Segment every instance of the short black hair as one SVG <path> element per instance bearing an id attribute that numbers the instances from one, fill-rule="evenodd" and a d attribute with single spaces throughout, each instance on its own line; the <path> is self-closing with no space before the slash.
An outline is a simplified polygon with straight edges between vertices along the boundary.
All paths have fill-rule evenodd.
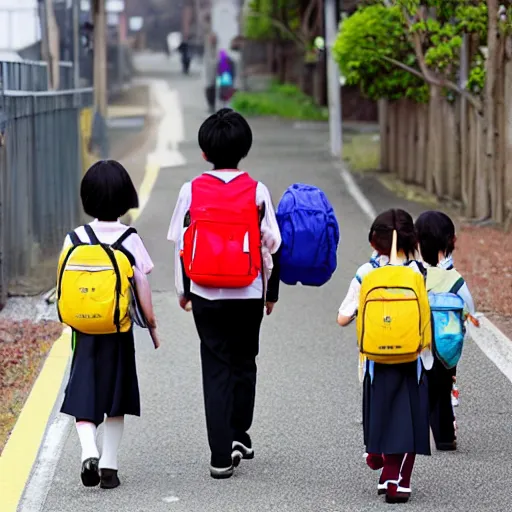
<path id="1" fill-rule="evenodd" d="M 421 214 L 418 218 L 415 225 L 421 254 L 424 261 L 432 266 L 437 266 L 439 262 L 439 251 L 448 256 L 454 252 L 456 240 L 455 226 L 450 217 L 444 213 L 439 211 L 428 211 Z"/>
<path id="2" fill-rule="evenodd" d="M 101 160 L 91 166 L 82 179 L 80 192 L 83 208 L 86 214 L 101 221 L 116 221 L 131 209 L 139 207 L 138 195 L 130 176 L 124 167 L 118 162 L 114 160 Z"/>
<path id="3" fill-rule="evenodd" d="M 407 257 L 413 257 L 416 251 L 417 245 L 417 239 L 413 219 L 409 213 L 401 209 L 390 209 L 377 216 L 372 225 L 369 234 L 369 242 L 380 255 L 390 256 L 392 246 L 393 230 L 397 230 L 397 251 L 403 251 Z"/>
<path id="4" fill-rule="evenodd" d="M 224 108 L 211 116 L 203 123 L 199 131 L 198 138 L 199 145 L 209 162 L 213 164 L 215 169 L 234 169 L 238 168 L 239 162 L 247 156 L 252 146 L 253 138 L 251 129 L 247 121 L 243 116 L 229 108 Z"/>

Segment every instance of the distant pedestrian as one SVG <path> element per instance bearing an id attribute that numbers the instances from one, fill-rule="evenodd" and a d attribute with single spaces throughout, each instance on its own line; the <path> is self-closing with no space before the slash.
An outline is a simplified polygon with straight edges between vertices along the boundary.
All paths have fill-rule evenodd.
<path id="1" fill-rule="evenodd" d="M 222 108 L 226 108 L 230 107 L 231 101 L 236 91 L 235 89 L 236 73 L 235 63 L 226 50 L 220 50 L 218 58 L 216 83 L 217 87 L 217 96 Z"/>
<path id="2" fill-rule="evenodd" d="M 217 86 L 216 82 L 217 76 L 217 36 L 213 33 L 209 33 L 205 40 L 205 49 L 203 59 L 203 77 L 205 88 L 205 94 L 209 113 L 214 114 L 216 107 L 216 98 Z"/>
<path id="3" fill-rule="evenodd" d="M 201 342 L 201 357 L 207 429 L 211 455 L 210 475 L 215 479 L 229 478 L 242 459 L 253 459 L 254 451 L 249 431 L 253 421 L 260 328 L 265 308 L 270 315 L 278 298 L 279 282 L 278 255 L 281 239 L 270 194 L 266 186 L 238 168 L 240 161 L 248 155 L 252 145 L 252 133 L 246 119 L 229 109 L 222 109 L 204 122 L 199 131 L 199 144 L 205 160 L 213 164 L 213 169 L 184 184 L 181 189 L 171 222 L 168 237 L 176 246 L 175 279 L 181 307 L 188 310 L 191 304 L 195 323 Z"/>
<path id="4" fill-rule="evenodd" d="M 434 366 L 428 373 L 430 410 L 430 422 L 437 449 L 441 451 L 452 451 L 457 449 L 457 431 L 453 406 L 458 406 L 458 396 L 455 396 L 457 363 L 462 351 L 465 334 L 465 319 L 473 319 L 474 323 L 479 324 L 474 318 L 475 312 L 474 302 L 468 287 L 460 273 L 455 269 L 453 260 L 456 238 L 454 222 L 445 214 L 438 211 L 428 211 L 421 214 L 416 223 L 416 228 L 421 256 L 427 268 L 427 289 L 437 300 L 438 308 L 431 303 L 434 322 Z M 443 325 L 448 330 L 447 334 L 443 336 Z M 448 354 L 443 353 L 447 341 Z M 434 310 L 440 308 L 440 318 Z M 436 317 L 442 325 L 436 326 Z M 449 356 L 450 360 L 445 359 L 445 355 Z"/>
<path id="5" fill-rule="evenodd" d="M 90 223 L 77 228 L 66 237 L 59 263 L 57 299 L 60 319 L 73 328 L 73 355 L 70 375 L 61 412 L 74 417 L 82 451 L 81 479 L 84 486 L 111 489 L 120 485 L 118 474 L 118 450 L 123 432 L 125 415 L 140 415 L 139 389 L 136 369 L 133 326 L 133 315 L 138 304 L 142 309 L 145 324 L 151 328 L 153 336 L 156 325 L 151 303 L 151 293 L 146 276 L 153 268 L 153 263 L 141 239 L 135 230 L 118 221 L 129 209 L 138 207 L 137 193 L 129 175 L 120 163 L 110 160 L 95 163 L 86 173 L 81 184 L 81 198 L 85 213 L 96 219 Z M 97 427 L 104 422 L 103 444 L 101 458 L 96 441 Z M 154 337 L 155 349 L 159 346 L 158 338 Z M 140 289 L 133 289 L 136 281 Z"/>
<path id="6" fill-rule="evenodd" d="M 382 469 L 378 485 L 378 494 L 385 494 L 387 503 L 407 502 L 411 494 L 410 482 L 416 455 L 430 455 L 427 378 L 424 370 L 432 365 L 432 358 L 429 350 L 431 337 L 430 313 L 422 266 L 414 260 L 417 244 L 413 221 L 410 215 L 402 210 L 389 210 L 379 215 L 372 224 L 369 234 L 369 241 L 376 254 L 358 269 L 338 313 L 338 323 L 344 327 L 357 318 L 358 340 L 361 354 L 364 358 L 363 423 L 367 465 L 374 470 Z"/>

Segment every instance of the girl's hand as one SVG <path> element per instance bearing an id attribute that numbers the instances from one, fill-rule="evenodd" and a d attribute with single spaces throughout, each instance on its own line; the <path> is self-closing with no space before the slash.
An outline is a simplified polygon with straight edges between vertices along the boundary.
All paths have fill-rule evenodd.
<path id="1" fill-rule="evenodd" d="M 161 345 L 158 335 L 158 334 L 155 328 L 150 327 L 149 330 L 154 346 L 155 350 L 157 350 Z"/>
<path id="2" fill-rule="evenodd" d="M 475 317 L 469 314 L 468 313 L 467 319 L 476 327 L 480 327 L 480 321 Z"/>
<path id="3" fill-rule="evenodd" d="M 339 314 L 338 313 L 337 322 L 338 324 L 343 327 L 348 326 L 356 317 L 356 315 L 354 315 L 350 317 Z"/>

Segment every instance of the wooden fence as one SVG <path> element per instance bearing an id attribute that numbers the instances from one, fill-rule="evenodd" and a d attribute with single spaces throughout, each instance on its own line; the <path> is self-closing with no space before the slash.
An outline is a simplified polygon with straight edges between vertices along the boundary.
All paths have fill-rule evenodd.
<path id="1" fill-rule="evenodd" d="M 505 87 L 507 73 L 503 72 L 499 77 L 497 99 L 495 106 L 496 125 L 494 149 L 495 157 L 493 167 L 486 166 L 486 133 L 484 127 L 484 120 L 467 101 L 459 97 L 450 102 L 437 91 L 432 94 L 428 104 L 418 104 L 405 99 L 395 102 L 380 101 L 379 108 L 381 143 L 381 170 L 394 172 L 404 182 L 418 185 L 439 198 L 455 201 L 461 204 L 465 215 L 474 218 L 491 218 L 498 222 L 510 222 L 512 215 L 512 81 Z"/>

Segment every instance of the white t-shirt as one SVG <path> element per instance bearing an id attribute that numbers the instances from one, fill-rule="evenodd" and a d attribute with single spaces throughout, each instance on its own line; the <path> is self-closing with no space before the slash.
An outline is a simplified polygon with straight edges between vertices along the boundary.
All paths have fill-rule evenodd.
<path id="1" fill-rule="evenodd" d="M 144 274 L 148 274 L 153 270 L 154 265 L 139 235 L 134 233 L 123 241 L 122 245 L 134 258 L 136 267 Z M 100 221 L 96 219 L 89 224 L 101 243 L 114 244 L 129 227 L 118 221 L 114 222 L 108 222 Z M 74 231 L 83 243 L 90 241 L 83 226 L 81 226 Z M 72 243 L 68 235 L 65 240 L 64 247 L 71 245 Z"/>
<path id="2" fill-rule="evenodd" d="M 270 193 L 264 184 L 258 182 L 256 190 L 255 205 L 260 206 L 265 205 L 265 215 L 261 222 L 262 244 L 262 252 L 265 280 L 268 280 L 272 267 L 272 259 L 271 255 L 277 252 L 281 244 L 281 237 Z M 175 281 L 177 293 L 183 295 L 184 289 L 180 252 L 183 247 L 184 221 L 185 217 L 191 206 L 192 192 L 191 182 L 187 182 L 182 186 L 171 221 L 168 233 L 168 240 L 175 243 Z M 248 287 L 233 289 L 206 288 L 191 282 L 191 293 L 209 300 L 248 299 L 259 299 L 263 297 L 264 286 L 262 274 Z M 228 183 L 244 171 L 232 170 L 227 171 L 209 171 L 208 173 Z"/>

